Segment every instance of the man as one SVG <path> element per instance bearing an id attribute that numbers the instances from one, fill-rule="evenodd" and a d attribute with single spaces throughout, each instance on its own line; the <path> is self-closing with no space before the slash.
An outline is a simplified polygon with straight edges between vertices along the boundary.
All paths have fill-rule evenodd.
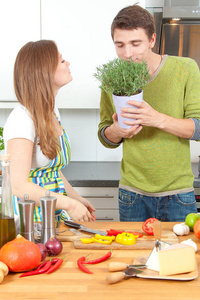
<path id="1" fill-rule="evenodd" d="M 129 101 L 135 108 L 125 108 L 121 109 L 121 115 L 131 120 L 123 122 L 133 126 L 129 129 L 123 129 L 119 126 L 112 102 L 112 96 L 102 91 L 100 109 L 100 119 L 98 135 L 101 142 L 105 147 L 114 148 L 123 143 L 123 156 L 121 164 L 121 178 L 119 188 L 119 205 L 120 221 L 143 221 L 151 217 L 155 217 L 162 221 L 184 221 L 187 214 L 197 211 L 195 198 L 193 190 L 193 182 L 194 178 L 191 168 L 189 139 L 200 140 L 200 78 L 199 69 L 195 61 L 189 58 L 175 57 L 166 55 L 162 56 L 152 52 L 156 39 L 154 19 L 148 11 L 137 5 L 133 5 L 122 9 L 114 19 L 111 28 L 111 32 L 118 57 L 124 60 L 132 60 L 137 62 L 146 61 L 151 77 L 148 83 L 143 89 L 143 102 Z"/>

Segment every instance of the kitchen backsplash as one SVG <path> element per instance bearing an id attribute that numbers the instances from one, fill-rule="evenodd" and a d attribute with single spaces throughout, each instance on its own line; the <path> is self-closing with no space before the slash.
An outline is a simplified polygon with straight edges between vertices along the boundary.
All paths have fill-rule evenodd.
<path id="1" fill-rule="evenodd" d="M 117 147 L 119 148 L 114 149 L 104 148 L 99 141 L 97 136 L 97 132 L 99 120 L 99 109 L 59 109 L 61 117 L 61 120 L 65 129 L 69 136 L 71 143 L 72 157 L 71 161 L 121 161 L 122 153 L 122 146 Z M 199 142 L 191 141 L 191 161 L 194 163 L 198 163 L 200 152 L 200 146 Z M 0 126 L 3 127 L 8 116 L 12 109 L 0 109 Z"/>

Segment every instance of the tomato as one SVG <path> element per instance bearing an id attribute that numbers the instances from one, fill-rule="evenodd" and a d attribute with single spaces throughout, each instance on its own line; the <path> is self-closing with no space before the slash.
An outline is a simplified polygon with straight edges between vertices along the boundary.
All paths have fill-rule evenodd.
<path id="1" fill-rule="evenodd" d="M 153 235 L 153 224 L 156 220 L 157 221 L 159 220 L 155 218 L 150 218 L 148 219 L 144 222 L 142 226 L 142 230 L 146 233 L 150 235 Z"/>
<path id="2" fill-rule="evenodd" d="M 197 220 L 200 219 L 200 215 L 197 213 L 191 213 L 187 215 L 185 219 L 185 223 L 188 227 L 189 225 L 190 230 L 193 231 L 193 228 Z"/>
<path id="3" fill-rule="evenodd" d="M 197 238 L 200 239 L 200 219 L 198 220 L 197 220 L 193 228 L 194 233 Z"/>

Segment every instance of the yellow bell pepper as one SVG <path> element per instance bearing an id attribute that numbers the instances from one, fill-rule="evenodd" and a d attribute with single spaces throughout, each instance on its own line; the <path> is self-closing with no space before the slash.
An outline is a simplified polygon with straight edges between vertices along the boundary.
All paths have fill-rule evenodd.
<path id="1" fill-rule="evenodd" d="M 112 239 L 108 240 L 99 239 L 93 238 L 95 242 L 105 244 L 111 244 L 113 240 Z"/>
<path id="2" fill-rule="evenodd" d="M 82 242 L 86 244 L 87 244 L 95 242 L 93 237 L 91 238 L 84 238 L 80 239 L 81 241 Z"/>
<path id="3" fill-rule="evenodd" d="M 95 234 L 95 239 L 107 240 L 110 241 L 111 239 L 111 241 L 115 240 L 115 236 L 105 236 L 97 234 Z"/>
<path id="4" fill-rule="evenodd" d="M 120 244 L 127 245 L 132 245 L 136 243 L 136 238 L 133 234 L 125 232 L 122 233 L 117 235 L 116 238 L 116 242 Z"/>
<path id="5" fill-rule="evenodd" d="M 115 236 L 105 236 L 97 234 L 95 234 L 95 237 L 88 238 L 84 238 L 80 239 L 81 241 L 82 242 L 86 244 L 96 242 L 104 244 L 111 244 L 112 242 L 115 238 Z"/>

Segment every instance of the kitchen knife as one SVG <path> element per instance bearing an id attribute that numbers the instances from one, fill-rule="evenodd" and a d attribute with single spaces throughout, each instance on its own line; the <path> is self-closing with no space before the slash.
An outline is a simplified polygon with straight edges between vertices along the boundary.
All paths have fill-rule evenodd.
<path id="1" fill-rule="evenodd" d="M 135 269 L 147 268 L 147 265 L 145 264 L 146 265 L 142 264 L 136 264 L 130 265 L 126 263 L 120 262 L 110 262 L 108 265 L 108 270 L 113 272 L 114 270 L 114 272 L 118 271 L 122 271 L 128 268 L 137 268 Z"/>
<path id="2" fill-rule="evenodd" d="M 160 240 L 161 240 L 162 232 L 162 225 L 160 221 L 155 221 L 153 224 L 153 230 L 155 241 L 156 252 L 157 251 L 159 251 L 161 247 Z"/>
<path id="3" fill-rule="evenodd" d="M 65 225 L 78 229 L 82 231 L 91 233 L 96 234 L 102 235 L 105 236 L 107 235 L 107 232 L 103 232 L 98 230 L 92 229 L 86 227 L 81 224 L 73 222 L 74 221 L 65 220 L 64 223 Z"/>
<path id="4" fill-rule="evenodd" d="M 138 270 L 134 268 L 128 268 L 122 272 L 115 272 L 108 275 L 106 279 L 109 284 L 113 284 L 118 282 L 122 280 L 126 277 L 137 277 L 137 274 L 139 274 L 143 272 L 140 270 Z"/>

